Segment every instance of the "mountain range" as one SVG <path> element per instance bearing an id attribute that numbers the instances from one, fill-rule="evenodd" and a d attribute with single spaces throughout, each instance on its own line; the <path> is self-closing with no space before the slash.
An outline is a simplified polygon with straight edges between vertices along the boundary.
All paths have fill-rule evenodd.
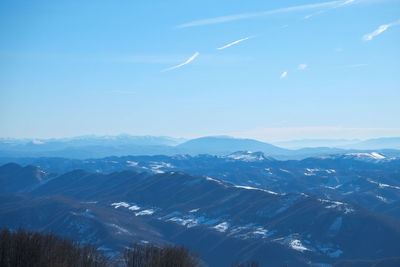
<path id="1" fill-rule="evenodd" d="M 400 158 L 376 152 L 334 154 L 297 160 L 281 161 L 260 152 L 237 151 L 226 155 L 174 155 L 109 157 L 96 159 L 36 158 L 19 158 L 0 167 L 0 226 L 15 229 L 22 228 L 35 231 L 50 232 L 86 243 L 90 243 L 113 255 L 132 242 L 150 243 L 158 245 L 173 244 L 184 245 L 197 252 L 207 266 L 228 266 L 234 262 L 256 260 L 263 266 L 351 266 L 355 264 L 387 262 L 398 264 L 400 256 L 398 248 L 400 237 Z"/>
<path id="2" fill-rule="evenodd" d="M 317 141 L 298 140 L 291 143 L 286 142 L 282 144 L 293 149 L 284 148 L 263 142 L 251 139 L 241 139 L 224 136 L 203 137 L 189 140 L 168 137 L 138 136 L 120 135 L 122 136 L 107 136 L 103 137 L 91 136 L 86 136 L 66 139 L 0 139 L 0 157 L 59 157 L 79 159 L 92 158 L 98 158 L 110 156 L 143 155 L 172 155 L 181 154 L 196 155 L 200 154 L 223 155 L 239 151 L 260 151 L 268 155 L 282 160 L 287 159 L 301 159 L 316 156 L 348 152 L 367 152 L 371 150 L 383 152 L 387 154 L 400 155 L 400 142 L 400 138 L 388 138 L 372 139 L 351 144 L 346 141 L 324 140 Z M 316 144 L 325 146 L 315 146 Z"/>

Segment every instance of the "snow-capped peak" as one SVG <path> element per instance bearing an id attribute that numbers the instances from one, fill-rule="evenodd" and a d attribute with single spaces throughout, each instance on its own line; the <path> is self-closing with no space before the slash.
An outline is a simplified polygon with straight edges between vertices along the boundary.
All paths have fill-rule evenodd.
<path id="1" fill-rule="evenodd" d="M 360 159 L 367 159 L 378 160 L 382 160 L 386 158 L 386 157 L 381 154 L 380 154 L 376 152 L 371 152 L 369 153 L 349 153 L 345 154 L 345 156 L 349 156 L 354 157 Z"/>
<path id="2" fill-rule="evenodd" d="M 240 151 L 239 151 L 226 156 L 225 157 L 227 158 L 237 160 L 251 162 L 258 161 L 262 161 L 268 159 L 262 152 L 241 151 Z"/>

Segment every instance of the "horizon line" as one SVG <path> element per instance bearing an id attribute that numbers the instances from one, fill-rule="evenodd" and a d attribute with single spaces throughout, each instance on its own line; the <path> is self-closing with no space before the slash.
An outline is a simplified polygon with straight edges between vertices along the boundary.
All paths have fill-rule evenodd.
<path id="1" fill-rule="evenodd" d="M 197 139 L 206 138 L 226 138 L 242 140 L 253 140 L 266 143 L 282 143 L 286 142 L 307 141 L 358 141 L 360 142 L 368 140 L 381 139 L 385 139 L 400 138 L 400 135 L 383 135 L 365 138 L 355 137 L 350 138 L 340 137 L 336 138 L 320 137 L 291 138 L 273 141 L 265 141 L 260 139 L 260 138 L 248 136 L 249 137 L 222 134 L 218 135 L 202 135 L 194 137 L 178 137 L 166 135 L 153 135 L 149 134 L 139 135 L 123 133 L 119 134 L 112 135 L 106 134 L 87 134 L 70 136 L 58 137 L 9 137 L 0 136 L 1 141 L 11 140 L 18 141 L 47 141 L 68 140 L 84 138 L 111 138 L 109 139 L 120 137 L 135 137 L 162 138 L 167 138 L 179 140 L 180 139 L 184 142 Z"/>

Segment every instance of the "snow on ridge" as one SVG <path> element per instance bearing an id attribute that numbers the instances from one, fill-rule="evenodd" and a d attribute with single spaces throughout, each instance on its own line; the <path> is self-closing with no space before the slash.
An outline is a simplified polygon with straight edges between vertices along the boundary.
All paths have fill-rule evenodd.
<path id="1" fill-rule="evenodd" d="M 320 202 L 333 204 L 336 205 L 344 205 L 344 204 L 343 202 L 330 200 L 324 199 L 318 199 Z"/>
<path id="2" fill-rule="evenodd" d="M 350 207 L 347 203 L 342 203 L 344 202 L 330 200 L 324 199 L 319 199 L 317 200 L 323 203 L 330 204 L 324 207 L 328 209 L 336 209 L 340 211 L 344 211 L 345 215 L 346 214 L 354 212 L 354 209 Z"/>
<path id="3" fill-rule="evenodd" d="M 127 160 L 126 162 L 128 166 L 134 167 L 138 166 L 138 162 L 131 161 Z"/>
<path id="4" fill-rule="evenodd" d="M 174 167 L 171 163 L 161 162 L 151 162 L 150 167 L 153 172 L 158 174 L 165 173 L 165 171 L 163 170 L 161 170 L 161 168 L 168 169 L 174 168 Z"/>
<path id="5" fill-rule="evenodd" d="M 396 189 L 400 190 L 400 187 L 399 186 L 395 186 L 382 183 L 380 183 L 370 179 L 367 179 L 367 181 L 371 183 L 376 184 L 381 188 L 389 188 Z"/>
<path id="6" fill-rule="evenodd" d="M 140 210 L 140 207 L 136 205 L 133 205 L 131 206 L 127 209 L 134 211 Z"/>
<path id="7" fill-rule="evenodd" d="M 385 203 L 389 203 L 389 200 L 388 202 L 387 198 L 384 197 L 379 195 L 376 195 L 376 198 L 380 200 Z"/>
<path id="8" fill-rule="evenodd" d="M 258 226 L 252 223 L 243 226 L 239 226 L 231 227 L 230 232 L 229 230 L 228 236 L 233 236 L 231 237 L 242 239 L 255 238 L 259 238 L 264 239 L 268 238 L 276 233 L 276 231 L 270 231 L 266 229 L 262 226 Z"/>
<path id="9" fill-rule="evenodd" d="M 273 174 L 271 170 L 271 168 L 267 168 L 263 169 L 270 175 L 274 175 Z"/>
<path id="10" fill-rule="evenodd" d="M 300 239 L 297 239 L 291 236 L 285 236 L 287 237 L 283 237 L 272 240 L 274 241 L 289 246 L 290 248 L 303 253 L 305 251 L 310 251 L 312 250 L 306 247 L 305 247 Z M 297 235 L 299 234 L 294 234 Z"/>
<path id="11" fill-rule="evenodd" d="M 369 154 L 376 159 L 385 159 L 386 157 L 376 152 L 373 152 Z"/>
<path id="12" fill-rule="evenodd" d="M 111 206 L 115 206 L 113 207 L 116 208 L 116 209 L 120 207 L 130 208 L 129 207 L 130 205 L 128 203 L 124 202 L 114 202 L 116 203 L 112 203 Z"/>
<path id="13" fill-rule="evenodd" d="M 376 152 L 371 152 L 369 153 L 346 153 L 345 156 L 353 156 L 357 158 L 364 159 L 368 159 L 381 160 L 386 159 L 386 157 Z"/>
<path id="14" fill-rule="evenodd" d="M 225 231 L 229 228 L 229 224 L 227 222 L 223 222 L 219 224 L 214 226 L 215 227 L 211 227 L 214 229 L 220 232 L 227 232 Z"/>
<path id="15" fill-rule="evenodd" d="M 324 172 L 328 174 L 332 174 L 336 173 L 336 170 L 332 169 L 327 169 L 311 168 L 306 168 L 306 173 L 305 171 L 304 175 L 309 176 L 314 176 L 317 174 L 315 173 Z"/>
<path id="16" fill-rule="evenodd" d="M 280 168 L 279 170 L 286 173 L 291 173 L 291 172 L 285 169 Z"/>
<path id="17" fill-rule="evenodd" d="M 293 240 L 289 242 L 289 246 L 293 249 L 301 252 L 308 251 L 310 251 L 310 249 L 306 248 L 301 242 L 300 240 L 296 239 Z"/>
<path id="18" fill-rule="evenodd" d="M 370 161 L 391 160 L 397 158 L 395 157 L 387 157 L 384 155 L 377 152 L 353 152 L 349 153 L 344 153 L 328 155 L 314 157 L 314 158 L 323 159 L 353 159 L 369 161 Z"/>
<path id="19" fill-rule="evenodd" d="M 253 239 L 264 239 L 268 238 L 277 232 L 273 230 L 271 231 L 266 229 L 262 226 L 256 225 L 253 223 L 249 223 L 245 225 L 231 225 L 231 223 L 226 221 L 222 221 L 221 218 L 207 218 L 204 214 L 200 216 L 196 216 L 192 213 L 193 214 L 183 214 L 178 211 L 174 211 L 164 216 L 157 218 L 166 222 L 172 222 L 183 226 L 189 228 L 202 226 L 206 226 L 210 228 L 219 232 L 224 233 L 235 238 L 244 239 L 252 238 Z"/>
<path id="20" fill-rule="evenodd" d="M 263 153 L 254 152 L 254 153 L 250 151 L 239 151 L 226 156 L 225 157 L 225 158 L 229 158 L 231 159 L 245 161 L 247 162 L 262 161 L 266 159 Z"/>
<path id="21" fill-rule="evenodd" d="M 269 231 L 266 229 L 260 226 L 258 226 L 252 233 L 253 235 L 258 237 L 267 238 L 275 233 L 273 232 L 275 231 Z"/>
<path id="22" fill-rule="evenodd" d="M 116 224 L 106 224 L 109 226 L 117 230 L 117 234 L 126 234 L 131 235 L 133 234 L 126 229 Z"/>
<path id="23" fill-rule="evenodd" d="M 190 228 L 198 225 L 199 223 L 197 219 L 189 218 L 184 219 L 182 218 L 177 217 L 173 217 L 169 219 L 166 221 L 170 221 L 175 222 L 182 225 L 188 227 L 186 228 Z"/>
<path id="24" fill-rule="evenodd" d="M 133 211 L 137 211 L 141 209 L 141 207 L 135 204 L 132 204 L 132 205 L 126 202 L 115 202 L 110 205 L 117 209 L 121 207 L 128 208 L 128 210 Z M 139 212 L 136 212 L 135 214 L 137 217 L 136 213 L 139 213 L 139 215 L 149 215 L 145 212 L 153 209 L 149 209 L 147 210 L 142 210 L 144 211 Z M 142 214 L 141 212 L 142 212 L 144 213 Z M 154 211 L 153 212 L 154 214 Z"/>
<path id="25" fill-rule="evenodd" d="M 251 187 L 249 186 L 236 185 L 233 187 L 249 190 L 256 190 L 264 192 L 275 195 L 279 195 L 278 193 L 268 190 L 260 188 Z"/>
<path id="26" fill-rule="evenodd" d="M 138 206 L 134 204 L 132 205 L 126 202 L 122 202 L 124 201 L 120 202 L 116 202 L 111 204 L 111 206 L 112 206 L 117 209 L 118 208 L 122 207 L 127 208 L 130 210 L 135 211 L 142 209 Z"/>
<path id="27" fill-rule="evenodd" d="M 184 215 L 179 211 L 174 211 L 162 217 L 157 218 L 168 222 L 173 222 L 189 228 L 201 225 L 211 226 L 217 224 L 221 220 L 217 219 L 214 219 L 205 217 L 205 215 L 197 216 L 193 214 L 194 213 Z"/>
<path id="28" fill-rule="evenodd" d="M 215 182 L 219 184 L 223 184 L 222 181 L 219 180 L 208 176 L 207 175 L 206 180 Z"/>
<path id="29" fill-rule="evenodd" d="M 156 210 L 150 209 L 146 209 L 148 210 L 143 210 L 139 212 L 137 212 L 136 211 L 135 216 L 137 216 L 152 215 L 155 211 Z"/>
<path id="30" fill-rule="evenodd" d="M 322 185 L 322 187 L 334 190 L 335 189 L 337 189 L 343 185 L 344 184 L 340 184 L 335 186 L 330 186 Z"/>

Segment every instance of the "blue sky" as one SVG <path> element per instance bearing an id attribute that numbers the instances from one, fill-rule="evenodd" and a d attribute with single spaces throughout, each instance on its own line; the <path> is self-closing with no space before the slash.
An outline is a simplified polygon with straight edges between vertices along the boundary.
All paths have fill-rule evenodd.
<path id="1" fill-rule="evenodd" d="M 180 1 L 174 0 L 152 1 L 14 1 L 2 0 L 0 4 L 0 136 L 41 138 L 66 137 L 89 134 L 110 135 L 125 133 L 136 135 L 163 135 L 187 138 L 208 135 L 230 135 L 272 141 L 305 138 L 364 138 L 400 135 L 400 0 L 289 1 Z"/>

